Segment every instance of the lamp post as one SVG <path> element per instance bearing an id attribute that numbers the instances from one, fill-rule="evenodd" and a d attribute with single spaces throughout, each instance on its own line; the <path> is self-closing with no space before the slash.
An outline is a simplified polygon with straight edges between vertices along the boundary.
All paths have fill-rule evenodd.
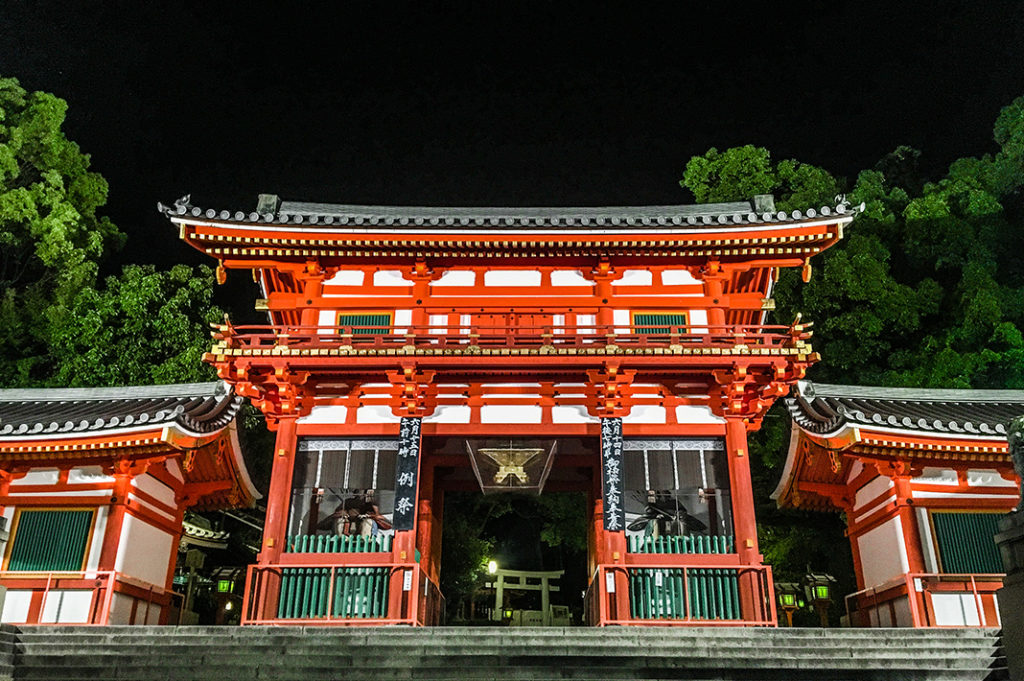
<path id="1" fill-rule="evenodd" d="M 779 609 L 783 612 L 786 618 L 786 624 L 789 628 L 793 626 L 793 616 L 796 610 L 801 609 L 805 604 L 800 584 L 783 582 L 775 584 L 775 589 L 777 601 Z"/>
<path id="2" fill-rule="evenodd" d="M 809 572 L 803 579 L 803 586 L 807 602 L 812 603 L 820 618 L 822 628 L 828 628 L 828 609 L 832 602 L 832 588 L 836 583 L 835 578 L 825 573 L 817 573 Z"/>

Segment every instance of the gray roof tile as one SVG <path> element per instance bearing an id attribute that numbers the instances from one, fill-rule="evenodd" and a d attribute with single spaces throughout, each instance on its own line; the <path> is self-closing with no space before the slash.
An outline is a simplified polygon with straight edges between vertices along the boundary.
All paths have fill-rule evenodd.
<path id="1" fill-rule="evenodd" d="M 235 416 L 242 402 L 223 382 L 104 388 L 77 388 L 0 390 L 0 439 L 20 438 L 29 435 L 68 434 L 90 434 L 118 428 L 145 427 L 174 423 L 193 432 L 204 433 L 213 432 L 227 425 Z"/>
<path id="2" fill-rule="evenodd" d="M 334 225 L 399 228 L 409 226 L 495 228 L 521 228 L 542 227 L 546 229 L 590 227 L 669 227 L 688 226 L 713 227 L 733 225 L 793 222 L 863 211 L 863 205 L 851 206 L 844 196 L 837 196 L 834 205 L 791 212 L 776 211 L 771 196 L 756 197 L 750 201 L 688 205 L 595 207 L 427 207 L 381 206 L 282 201 L 272 195 L 261 195 L 259 211 L 250 212 L 207 209 L 192 205 L 187 194 L 170 206 L 158 203 L 158 210 L 169 217 L 194 217 L 228 223 L 300 224 L 327 227 Z"/>
<path id="3" fill-rule="evenodd" d="M 793 420 L 807 431 L 820 434 L 831 433 L 847 426 L 877 426 L 933 433 L 946 433 L 987 437 L 1005 437 L 1007 423 L 1024 413 L 1024 391 L 896 388 L 826 384 L 800 381 L 791 397 L 786 398 L 785 403 Z"/>

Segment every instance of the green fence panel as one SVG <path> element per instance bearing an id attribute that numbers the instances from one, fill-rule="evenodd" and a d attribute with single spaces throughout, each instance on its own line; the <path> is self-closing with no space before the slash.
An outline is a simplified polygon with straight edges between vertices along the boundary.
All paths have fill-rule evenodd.
<path id="1" fill-rule="evenodd" d="M 686 325 L 686 314 L 659 314 L 637 313 L 633 315 L 634 332 L 641 334 L 663 334 L 667 335 L 674 331 L 678 327 Z"/>
<path id="2" fill-rule="evenodd" d="M 373 328 L 359 328 L 351 330 L 353 335 L 366 335 L 385 334 L 390 333 L 391 314 L 355 314 L 353 315 L 339 315 L 338 322 L 338 327 L 375 327 Z M 347 329 L 343 328 L 342 331 L 347 333 Z"/>
<path id="3" fill-rule="evenodd" d="M 93 516 L 92 510 L 21 510 L 18 515 L 18 522 L 14 534 L 7 570 L 18 571 L 80 571 L 84 560 Z"/>
<path id="4" fill-rule="evenodd" d="M 293 553 L 371 553 L 390 552 L 392 548 L 392 535 L 381 535 L 366 537 L 355 535 L 346 536 L 328 535 L 296 535 L 288 538 L 286 545 L 286 552 Z"/>
<path id="5" fill-rule="evenodd" d="M 628 537 L 627 545 L 629 553 L 662 554 L 684 554 L 688 553 L 705 554 L 733 553 L 733 537 L 725 535 L 713 536 L 694 535 L 692 536 L 669 536 L 661 537 L 639 536 Z"/>
<path id="6" fill-rule="evenodd" d="M 718 620 L 740 619 L 737 578 L 735 571 L 726 569 L 698 568 L 688 569 L 685 583 L 682 569 L 639 568 L 630 571 L 629 579 L 631 616 L 636 619 L 682 619 L 686 617 L 688 600 L 690 618 L 695 619 Z"/>
<path id="7" fill-rule="evenodd" d="M 939 550 L 942 568 L 945 573 L 1003 573 L 1004 569 L 998 549 L 994 541 L 994 536 L 998 531 L 997 525 L 999 514 L 993 513 L 970 513 L 936 512 L 931 514 Z"/>
<path id="8" fill-rule="evenodd" d="M 329 611 L 334 618 L 378 618 L 386 616 L 388 599 L 388 580 L 389 568 L 381 567 L 335 568 L 332 603 L 327 603 L 331 587 L 331 568 L 287 568 L 283 570 L 278 611 L 278 617 L 282 619 L 302 619 L 326 617 Z"/>

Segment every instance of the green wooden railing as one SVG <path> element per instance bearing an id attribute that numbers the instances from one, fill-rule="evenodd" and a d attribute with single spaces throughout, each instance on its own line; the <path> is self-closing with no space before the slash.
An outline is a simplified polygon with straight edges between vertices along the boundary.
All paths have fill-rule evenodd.
<path id="1" fill-rule="evenodd" d="M 630 553 L 665 554 L 681 554 L 686 553 L 713 554 L 734 553 L 734 541 L 732 536 L 696 536 L 667 536 L 659 537 L 639 536 L 627 537 L 627 548 Z"/>
<path id="2" fill-rule="evenodd" d="M 635 619 L 684 619 L 731 620 L 741 619 L 737 573 L 732 570 L 707 568 L 688 568 L 684 577 L 684 569 L 668 568 L 648 569 L 638 568 L 629 571 L 629 588 L 631 617 Z"/>
<path id="3" fill-rule="evenodd" d="M 325 568 L 287 568 L 282 571 L 281 586 L 278 608 L 278 617 L 283 619 L 334 618 L 383 618 L 387 616 L 388 602 L 388 586 L 390 569 L 386 567 Z M 331 574 L 333 569 L 333 588 Z"/>
<path id="4" fill-rule="evenodd" d="M 285 553 L 373 553 L 388 552 L 392 550 L 392 535 L 382 535 L 366 537 L 357 535 L 342 536 L 332 535 L 295 535 L 287 538 Z"/>
<path id="5" fill-rule="evenodd" d="M 668 314 L 654 313 L 635 313 L 633 316 L 633 322 L 635 333 L 646 334 L 671 334 L 674 328 L 678 334 L 680 327 L 684 327 L 687 323 L 685 314 L 673 313 Z"/>

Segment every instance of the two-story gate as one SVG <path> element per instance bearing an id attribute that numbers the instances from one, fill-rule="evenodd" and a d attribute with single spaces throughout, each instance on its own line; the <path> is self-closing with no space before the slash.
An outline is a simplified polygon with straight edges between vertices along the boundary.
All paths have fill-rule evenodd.
<path id="1" fill-rule="evenodd" d="M 746 440 L 769 406 L 816 361 L 805 325 L 766 326 L 771 288 L 780 267 L 800 267 L 810 276 L 810 258 L 836 242 L 856 212 L 844 203 L 789 214 L 775 210 L 771 196 L 731 204 L 611 208 L 414 208 L 292 203 L 265 194 L 253 213 L 201 209 L 183 201 L 162 209 L 190 244 L 217 259 L 221 279 L 232 269 L 249 269 L 265 294 L 256 306 L 269 312 L 268 326 L 221 326 L 207 361 L 266 414 L 276 440 L 263 548 L 249 574 L 244 623 L 431 624 L 438 620 L 442 491 L 463 483 L 488 488 L 585 489 L 591 494 L 589 621 L 598 624 L 775 624 L 770 573 L 758 549 Z"/>

